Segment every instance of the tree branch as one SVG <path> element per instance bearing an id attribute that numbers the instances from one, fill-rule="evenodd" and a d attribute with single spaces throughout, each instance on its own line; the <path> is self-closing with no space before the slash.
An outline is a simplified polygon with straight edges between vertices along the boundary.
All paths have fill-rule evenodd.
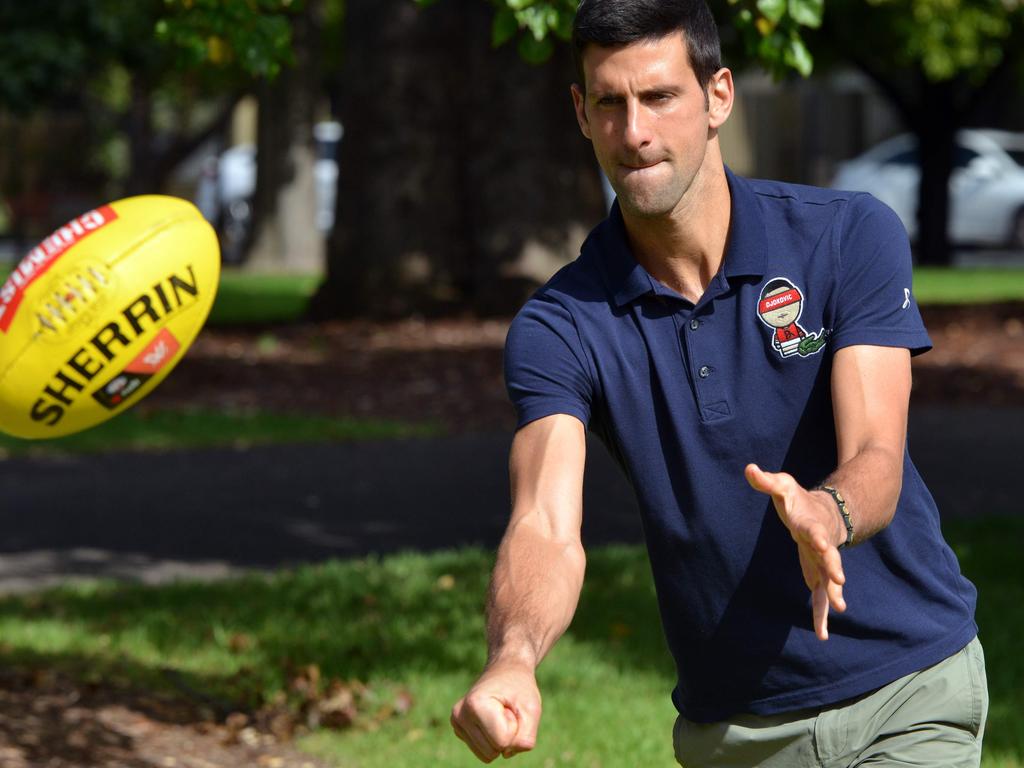
<path id="1" fill-rule="evenodd" d="M 170 146 L 158 155 L 155 165 L 154 179 L 156 188 L 162 188 L 167 178 L 176 167 L 212 137 L 226 130 L 230 123 L 235 108 L 244 93 L 237 92 L 229 96 L 212 120 L 204 127 L 189 135 L 178 135 Z"/>

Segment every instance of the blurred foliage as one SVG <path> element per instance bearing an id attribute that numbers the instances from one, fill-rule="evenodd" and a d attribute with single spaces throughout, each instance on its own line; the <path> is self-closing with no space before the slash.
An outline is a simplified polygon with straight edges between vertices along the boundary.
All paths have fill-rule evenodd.
<path id="1" fill-rule="evenodd" d="M 839 0 L 827 0 L 829 33 L 808 41 L 815 53 L 835 60 L 848 61 L 862 68 L 868 67 L 878 72 L 920 71 L 929 82 L 941 82 L 961 77 L 978 86 L 1007 58 L 1020 60 L 1022 51 L 1019 36 L 1024 28 L 1024 4 L 1017 0 Z"/>
<path id="2" fill-rule="evenodd" d="M 87 129 L 79 138 L 85 145 L 78 164 L 112 183 L 104 195 L 159 188 L 171 170 L 201 142 L 225 126 L 232 104 L 261 78 L 271 78 L 292 60 L 291 16 L 303 9 L 305 0 L 48 0 L 42 3 L 0 3 L 0 111 L 22 116 L 47 110 L 80 114 Z M 5 179 L 9 190 L 17 194 L 22 178 Z M 28 176 L 40 177 L 38 169 Z"/>
<path id="3" fill-rule="evenodd" d="M 815 28 L 821 25 L 824 0 L 728 0 L 733 14 L 732 22 L 742 37 L 747 54 L 758 61 L 778 78 L 793 70 L 805 76 L 812 72 L 813 59 L 801 36 L 801 27 Z M 578 4 L 577 0 L 489 0 L 496 8 L 491 36 L 493 46 L 498 47 L 516 38 L 519 53 L 526 61 L 537 64 L 547 61 L 553 52 L 556 40 L 568 41 L 571 37 L 573 20 Z M 414 0 L 419 6 L 430 6 L 439 0 Z"/>
<path id="4" fill-rule="evenodd" d="M 977 81 L 998 65 L 1006 52 L 1001 46 L 1009 39 L 1014 26 L 1024 22 L 1024 6 L 1015 0 L 960 0 L 956 3 L 945 0 L 869 0 L 876 44 L 870 48 L 881 50 L 898 66 L 911 66 L 918 63 L 931 81 L 947 80 L 961 73 L 966 73 Z M 852 22 L 854 14 L 863 13 L 863 3 L 830 1 L 830 5 Z"/>
<path id="5" fill-rule="evenodd" d="M 979 80 L 1000 62 L 1005 52 L 1001 46 L 1024 17 L 1024 4 L 1015 0 L 828 0 L 827 9 L 837 24 L 858 30 L 864 45 L 864 57 L 885 59 L 894 67 L 921 67 L 930 80 L 944 80 L 962 73 Z M 807 77 L 814 70 L 814 53 L 829 57 L 828 47 L 807 32 L 821 28 L 826 8 L 826 0 L 728 0 L 725 8 L 711 2 L 720 21 L 727 11 L 746 54 L 779 79 L 793 71 Z M 489 0 L 496 8 L 491 37 L 495 48 L 515 39 L 520 55 L 529 62 L 542 63 L 550 57 L 556 40 L 569 41 L 578 0 Z M 429 6 L 439 0 L 415 0 L 419 6 Z"/>
<path id="6" fill-rule="evenodd" d="M 208 64 L 218 67 L 236 67 L 250 76 L 275 77 L 282 65 L 292 62 L 291 29 L 288 15 L 301 9 L 303 0 L 164 0 L 164 12 L 155 22 L 156 39 L 176 50 L 180 64 L 187 68 Z"/>
<path id="7" fill-rule="evenodd" d="M 291 59 L 289 15 L 302 8 L 302 0 L 76 0 L 48 0 L 44 3 L 0 3 L 0 67 L 5 74 L 0 80 L 0 106 L 21 112 L 52 104 L 81 92 L 83 85 L 112 63 L 170 75 L 187 71 L 237 76 L 272 76 Z"/>

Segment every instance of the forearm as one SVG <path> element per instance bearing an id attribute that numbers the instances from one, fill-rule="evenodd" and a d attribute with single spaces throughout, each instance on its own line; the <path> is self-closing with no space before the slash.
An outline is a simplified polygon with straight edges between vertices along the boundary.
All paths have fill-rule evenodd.
<path id="1" fill-rule="evenodd" d="M 902 453 L 897 455 L 892 448 L 879 445 L 870 445 L 863 448 L 854 456 L 841 464 L 823 483 L 835 487 L 844 497 L 854 530 L 854 545 L 864 541 L 885 528 L 892 521 L 901 490 L 903 458 Z M 846 531 L 833 498 L 824 491 L 816 491 L 815 495 L 835 512 L 836 517 L 840 524 L 838 528 L 841 542 L 846 540 Z"/>
<path id="2" fill-rule="evenodd" d="M 543 515 L 524 514 L 515 518 L 500 546 L 489 593 L 487 612 L 488 665 L 507 660 L 521 661 L 535 669 L 570 624 L 577 605 L 584 578 L 585 554 L 578 536 L 563 538 L 556 535 L 545 522 Z"/>

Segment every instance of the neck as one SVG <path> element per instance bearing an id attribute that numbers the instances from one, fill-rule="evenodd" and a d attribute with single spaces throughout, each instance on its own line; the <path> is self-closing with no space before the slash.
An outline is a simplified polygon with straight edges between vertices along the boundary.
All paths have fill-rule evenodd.
<path id="1" fill-rule="evenodd" d="M 625 227 L 634 257 L 659 282 L 693 303 L 698 301 L 721 266 L 724 257 L 731 217 L 731 198 L 721 158 L 710 151 L 692 184 L 673 211 L 661 217 L 641 217 L 622 211 Z"/>

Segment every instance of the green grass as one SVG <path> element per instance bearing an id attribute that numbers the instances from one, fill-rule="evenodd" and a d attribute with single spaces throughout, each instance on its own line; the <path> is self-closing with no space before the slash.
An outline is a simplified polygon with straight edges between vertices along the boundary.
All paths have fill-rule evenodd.
<path id="1" fill-rule="evenodd" d="M 236 412 L 199 409 L 189 410 L 149 410 L 136 408 L 94 428 L 60 438 L 45 440 L 26 440 L 0 434 L 0 455 L 71 453 L 90 453 L 133 450 L 164 450 L 226 446 L 244 447 L 249 445 L 358 440 L 438 435 L 439 428 L 431 425 L 417 425 L 391 421 L 344 419 L 244 411 Z"/>
<path id="2" fill-rule="evenodd" d="M 234 271 L 224 271 L 221 276 L 217 295 L 208 321 L 209 325 L 242 325 L 282 323 L 294 322 L 302 318 L 309 300 L 323 279 L 316 275 L 274 275 L 256 274 Z"/>
<path id="3" fill-rule="evenodd" d="M 914 269 L 914 294 L 919 304 L 957 304 L 988 303 L 1010 301 L 1024 301 L 1024 268 L 966 268 L 954 269 L 938 267 L 919 267 Z"/>
<path id="4" fill-rule="evenodd" d="M 447 718 L 452 704 L 471 684 L 484 659 L 482 605 L 492 555 L 476 550 L 425 555 L 411 554 L 343 562 L 209 584 L 181 584 L 156 588 L 103 584 L 0 599 L 0 663 L 7 667 L 45 665 L 93 678 L 121 679 L 149 686 L 167 686 L 167 670 L 214 698 L 253 703 L 285 688 L 291 667 L 316 663 L 325 676 L 361 680 L 384 694 L 403 684 L 416 701 L 409 715 L 380 723 L 371 718 L 344 732 L 320 731 L 304 738 L 299 745 L 349 768 L 396 768 L 438 765 L 455 768 L 479 765 L 451 733 Z M 523 768 L 555 766 L 671 766 L 672 670 L 659 628 L 655 598 L 645 555 L 638 546 L 596 549 L 589 554 L 587 583 L 574 624 L 539 671 L 546 709 L 536 752 L 515 758 Z M 992 701 L 985 751 L 984 768 L 1024 768 L 1024 657 L 1018 652 L 1024 628 L 1024 582 L 1020 578 L 1019 550 L 1024 540 L 1024 519 L 1001 519 L 946 525 L 947 535 L 981 594 L 978 617 L 986 650 Z"/>

